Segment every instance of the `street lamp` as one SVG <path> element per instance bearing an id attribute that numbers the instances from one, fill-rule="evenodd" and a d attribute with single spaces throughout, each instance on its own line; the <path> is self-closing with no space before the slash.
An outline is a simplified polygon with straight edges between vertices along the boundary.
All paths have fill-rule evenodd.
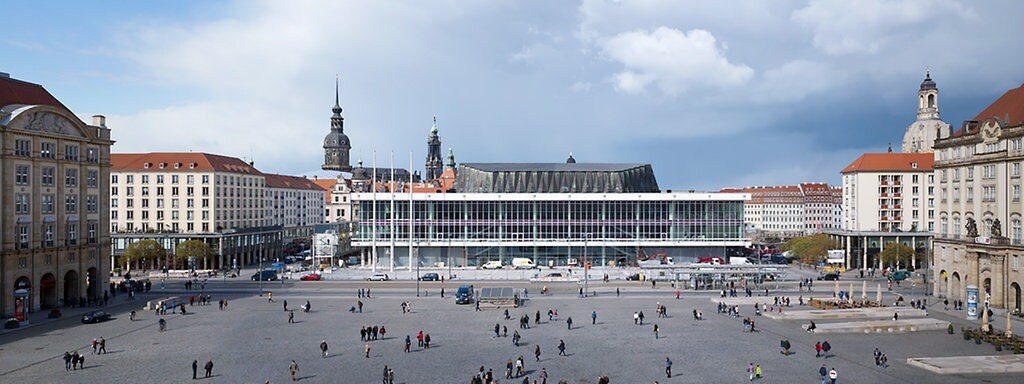
<path id="1" fill-rule="evenodd" d="M 584 253 L 584 272 L 585 278 L 584 297 L 587 297 L 589 294 L 589 276 L 590 264 L 589 260 L 587 256 L 587 246 L 588 241 L 591 236 L 591 233 L 585 233 L 583 237 L 584 245 L 583 249 Z"/>
<path id="2" fill-rule="evenodd" d="M 415 274 L 417 294 L 415 296 L 420 297 L 420 266 L 419 259 L 420 258 L 416 257 L 416 270 Z M 418 252 L 418 248 L 410 248 L 411 251 L 410 256 L 410 260 L 412 260 L 412 253 Z"/>

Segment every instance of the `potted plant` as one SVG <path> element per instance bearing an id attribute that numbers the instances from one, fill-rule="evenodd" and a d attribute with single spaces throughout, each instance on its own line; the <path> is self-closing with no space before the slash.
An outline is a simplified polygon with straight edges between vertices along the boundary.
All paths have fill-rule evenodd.
<path id="1" fill-rule="evenodd" d="M 980 345 L 982 341 L 982 333 L 980 332 L 974 333 L 976 332 L 972 332 L 974 335 L 974 339 L 976 344 Z"/>
<path id="2" fill-rule="evenodd" d="M 949 324 L 947 328 L 947 333 L 951 335 L 955 334 L 954 333 L 954 328 L 952 324 Z"/>
<path id="3" fill-rule="evenodd" d="M 970 329 L 965 328 L 961 328 L 963 337 L 965 341 L 969 341 L 973 336 L 972 334 L 972 330 Z"/>
<path id="4" fill-rule="evenodd" d="M 1020 354 L 1022 353 L 1022 349 L 1021 344 L 1022 343 L 1018 342 L 1014 344 L 1013 350 L 1014 354 Z"/>
<path id="5" fill-rule="evenodd" d="M 1002 351 L 1002 340 L 998 339 L 997 338 L 994 342 L 995 349 L 998 353 L 998 351 Z"/>

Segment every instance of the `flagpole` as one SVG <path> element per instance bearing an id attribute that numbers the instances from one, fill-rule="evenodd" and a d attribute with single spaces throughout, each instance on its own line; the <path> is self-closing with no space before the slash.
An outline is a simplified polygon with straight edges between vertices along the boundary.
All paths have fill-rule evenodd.
<path id="1" fill-rule="evenodd" d="M 391 178 L 390 178 L 388 191 L 390 196 L 390 233 L 389 237 L 391 241 L 390 243 L 389 272 L 394 273 L 395 256 L 395 236 L 396 232 L 395 221 L 395 200 L 394 181 L 395 177 L 394 158 L 394 153 L 392 149 L 390 156 Z"/>
<path id="2" fill-rule="evenodd" d="M 373 204 L 372 209 L 372 215 L 371 225 L 372 229 L 371 240 L 371 267 L 373 272 L 376 272 L 377 262 L 378 258 L 377 253 L 376 241 L 377 237 L 377 229 L 378 223 L 376 193 L 377 186 L 376 171 L 376 151 L 373 149 L 372 158 L 371 195 Z"/>

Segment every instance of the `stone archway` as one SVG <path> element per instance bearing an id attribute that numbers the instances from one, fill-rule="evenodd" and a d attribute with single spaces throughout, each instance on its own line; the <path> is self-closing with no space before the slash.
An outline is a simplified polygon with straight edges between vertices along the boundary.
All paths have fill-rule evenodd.
<path id="1" fill-rule="evenodd" d="M 1011 283 L 1011 302 L 1008 309 L 1012 311 L 1020 312 L 1022 307 L 1022 297 L 1021 286 L 1016 282 Z"/>
<path id="2" fill-rule="evenodd" d="M 39 285 L 40 287 L 40 305 L 42 309 L 49 309 L 59 306 L 57 288 L 57 282 L 55 276 L 51 273 L 46 273 L 41 277 Z"/>
<path id="3" fill-rule="evenodd" d="M 64 290 L 63 295 L 64 305 L 72 305 L 76 304 L 80 297 L 79 290 L 79 279 L 77 271 L 71 270 L 64 275 Z"/>
<path id="4" fill-rule="evenodd" d="M 981 293 L 983 293 L 985 299 L 992 298 L 992 278 L 988 277 L 982 280 Z"/>
<path id="5" fill-rule="evenodd" d="M 950 281 L 950 290 L 949 294 L 952 299 L 958 300 L 963 298 L 963 295 L 961 283 L 961 278 L 958 272 L 953 272 Z"/>
<path id="6" fill-rule="evenodd" d="M 947 270 L 941 270 L 939 274 L 939 279 L 940 283 L 937 285 L 939 289 L 938 293 L 939 297 L 944 297 L 949 298 L 949 276 Z"/>

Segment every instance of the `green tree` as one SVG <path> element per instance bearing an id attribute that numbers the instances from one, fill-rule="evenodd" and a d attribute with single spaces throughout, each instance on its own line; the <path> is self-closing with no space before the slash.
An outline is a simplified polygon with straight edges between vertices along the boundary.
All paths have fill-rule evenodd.
<path id="1" fill-rule="evenodd" d="M 800 259 L 802 263 L 811 264 L 815 264 L 826 258 L 828 250 L 832 247 L 834 242 L 828 238 L 826 234 L 817 234 L 815 235 L 793 238 L 786 241 L 782 248 L 785 251 L 789 251 Z"/>
<path id="2" fill-rule="evenodd" d="M 175 250 L 175 254 L 184 261 L 186 261 L 193 256 L 197 260 L 197 264 L 202 261 L 203 269 L 206 269 L 208 260 L 212 257 L 212 253 L 208 244 L 199 240 L 188 240 L 178 245 Z"/>
<path id="3" fill-rule="evenodd" d="M 884 244 L 884 250 L 879 255 L 884 263 L 889 266 L 895 265 L 895 269 L 901 269 L 901 265 L 908 263 L 916 254 L 915 250 L 911 247 L 900 243 L 893 242 Z"/>
<path id="4" fill-rule="evenodd" d="M 131 263 L 142 264 L 155 261 L 166 257 L 166 249 L 160 243 L 155 240 L 149 239 L 143 239 L 129 244 L 123 257 L 127 269 L 130 269 Z"/>

